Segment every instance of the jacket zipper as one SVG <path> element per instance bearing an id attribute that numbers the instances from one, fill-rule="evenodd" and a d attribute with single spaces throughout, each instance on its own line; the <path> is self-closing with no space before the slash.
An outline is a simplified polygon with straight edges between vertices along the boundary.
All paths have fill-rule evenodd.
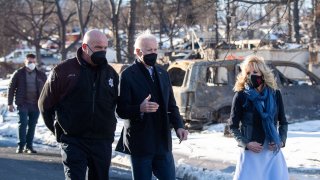
<path id="1" fill-rule="evenodd" d="M 93 114 L 95 111 L 95 103 L 96 89 L 96 84 L 94 81 L 93 86 L 93 100 L 92 103 L 93 101 L 92 109 Z"/>

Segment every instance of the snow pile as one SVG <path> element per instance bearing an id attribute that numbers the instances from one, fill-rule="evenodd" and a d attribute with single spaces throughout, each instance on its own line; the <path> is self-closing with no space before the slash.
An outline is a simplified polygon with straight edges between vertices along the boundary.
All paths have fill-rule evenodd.
<path id="1" fill-rule="evenodd" d="M 194 180 L 213 180 L 211 179 L 220 180 L 231 180 L 233 176 L 231 175 L 233 174 L 224 173 L 220 171 L 216 170 L 211 170 L 204 168 L 191 166 L 183 163 L 183 159 L 180 159 L 177 164 L 176 167 L 176 177 L 181 179 Z"/>

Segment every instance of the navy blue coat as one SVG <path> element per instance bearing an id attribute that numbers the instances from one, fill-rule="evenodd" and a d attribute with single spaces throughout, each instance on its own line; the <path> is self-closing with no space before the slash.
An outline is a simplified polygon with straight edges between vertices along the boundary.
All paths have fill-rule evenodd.
<path id="1" fill-rule="evenodd" d="M 126 119 L 119 141 L 116 148 L 116 151 L 134 155 L 142 155 L 151 154 L 156 152 L 156 147 L 154 139 L 151 135 L 154 130 L 151 119 L 153 117 L 148 113 L 144 113 L 142 116 L 140 110 L 140 105 L 151 92 L 151 88 L 148 84 L 147 79 L 136 62 L 123 71 L 120 82 L 120 95 L 117 107 L 117 113 L 121 118 Z M 174 96 L 171 83 L 167 71 L 155 66 L 155 74 L 158 78 L 161 91 L 164 109 L 163 114 L 160 116 L 163 117 L 165 133 L 160 136 L 165 137 L 168 146 L 166 146 L 168 151 L 172 150 L 171 128 L 173 125 L 174 129 L 183 128 L 183 121 L 180 115 Z"/>

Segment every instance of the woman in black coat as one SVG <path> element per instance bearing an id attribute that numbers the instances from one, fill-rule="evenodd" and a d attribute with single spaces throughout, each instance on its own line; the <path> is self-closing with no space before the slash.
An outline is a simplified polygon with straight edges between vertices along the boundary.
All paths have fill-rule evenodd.
<path id="1" fill-rule="evenodd" d="M 234 87 L 235 93 L 232 105 L 230 121 L 230 128 L 231 132 L 241 148 L 240 155 L 235 171 L 234 180 L 249 179 L 253 179 L 266 180 L 270 179 L 277 180 L 284 180 L 289 179 L 287 166 L 283 155 L 280 149 L 285 146 L 287 134 L 288 123 L 285 116 L 281 93 L 278 89 L 275 78 L 272 72 L 261 57 L 255 56 L 248 56 L 241 65 L 242 72 L 237 76 L 237 80 Z"/>

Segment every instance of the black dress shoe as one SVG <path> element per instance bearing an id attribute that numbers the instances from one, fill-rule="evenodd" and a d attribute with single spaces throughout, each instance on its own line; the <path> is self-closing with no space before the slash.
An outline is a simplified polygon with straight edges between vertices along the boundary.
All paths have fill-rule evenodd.
<path id="1" fill-rule="evenodd" d="M 28 154 L 37 153 L 37 151 L 32 148 L 27 148 L 22 151 L 25 153 L 30 153 Z"/>
<path id="2" fill-rule="evenodd" d="M 22 153 L 23 153 L 23 149 L 19 147 L 17 147 L 16 152 L 17 154 Z"/>

